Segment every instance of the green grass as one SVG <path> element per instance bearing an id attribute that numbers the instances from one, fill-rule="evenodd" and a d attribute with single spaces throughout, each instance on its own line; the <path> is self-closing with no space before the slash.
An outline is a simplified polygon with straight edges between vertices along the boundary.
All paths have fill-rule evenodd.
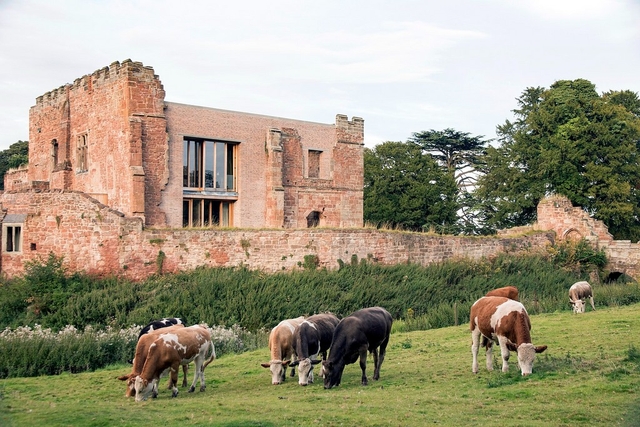
<path id="1" fill-rule="evenodd" d="M 31 378 L 13 378 L 0 381 L 0 426 L 138 426 L 142 425 L 221 426 L 422 426 L 426 425 L 577 426 L 640 426 L 640 340 L 640 305 L 606 308 L 576 316 L 567 311 L 532 316 L 532 336 L 534 344 L 550 346 L 546 352 L 538 356 L 531 377 L 520 377 L 513 353 L 508 374 L 499 372 L 499 351 L 494 351 L 496 371 L 488 372 L 484 369 L 484 354 L 480 359 L 481 371 L 476 375 L 471 373 L 470 335 L 467 325 L 437 329 L 392 334 L 380 381 L 372 381 L 372 360 L 369 356 L 370 386 L 361 387 L 358 363 L 346 366 L 341 386 L 325 391 L 320 379 L 306 388 L 299 386 L 295 377 L 278 386 L 271 386 L 269 371 L 258 365 L 269 358 L 267 348 L 236 355 L 225 355 L 207 367 L 207 391 L 189 394 L 181 387 L 179 397 L 172 399 L 163 378 L 158 399 L 138 403 L 124 397 L 124 384 L 115 377 L 128 372 L 128 365 L 115 365 L 95 372 Z"/>

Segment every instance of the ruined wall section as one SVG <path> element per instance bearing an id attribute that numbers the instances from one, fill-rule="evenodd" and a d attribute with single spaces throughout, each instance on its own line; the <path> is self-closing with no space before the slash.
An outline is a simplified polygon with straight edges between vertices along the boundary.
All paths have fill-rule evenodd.
<path id="1" fill-rule="evenodd" d="M 107 275 L 121 270 L 120 254 L 122 250 L 121 243 L 124 229 L 133 230 L 139 235 L 142 230 L 142 220 L 136 218 L 126 219 L 122 213 L 115 211 L 82 193 L 66 190 L 33 190 L 24 192 L 5 192 L 0 199 L 0 203 L 7 214 L 22 214 L 26 216 L 23 228 L 23 244 L 21 253 L 2 252 L 2 272 L 10 277 L 24 273 L 24 262 L 38 260 L 46 261 L 49 253 L 64 257 L 64 264 L 71 271 L 84 271 L 92 274 Z"/>
<path id="2" fill-rule="evenodd" d="M 364 121 L 356 116 L 350 122 L 345 115 L 337 115 L 330 145 L 315 146 L 307 141 L 293 129 L 283 129 L 285 167 L 284 175 L 285 197 L 285 228 L 303 228 L 307 226 L 307 216 L 312 212 L 318 212 L 320 216 L 320 227 L 361 227 L 363 222 L 363 163 Z M 320 152 L 319 173 L 317 178 L 310 173 L 311 151 Z"/>
<path id="3" fill-rule="evenodd" d="M 234 230 L 196 229 L 143 229 L 142 218 L 128 218 L 82 193 L 60 190 L 7 193 L 0 195 L 0 202 L 5 214 L 26 214 L 22 253 L 2 253 L 2 271 L 9 277 L 22 274 L 25 261 L 39 259 L 45 260 L 50 252 L 63 257 L 69 272 L 78 271 L 101 275 L 121 275 L 135 279 L 144 279 L 153 274 L 186 271 L 202 266 L 215 267 L 245 266 L 270 272 L 303 268 L 307 255 L 317 257 L 319 267 L 334 269 L 339 268 L 339 260 L 350 263 L 353 257 L 389 265 L 409 262 L 426 265 L 451 259 L 478 259 L 506 252 L 516 253 L 539 250 L 551 242 L 551 233 L 536 233 L 528 236 L 501 238 L 493 237 L 447 237 L 369 229 L 337 229 L 325 228 L 285 230 L 245 229 Z"/>
<path id="4" fill-rule="evenodd" d="M 30 181 L 50 181 L 51 188 L 81 191 L 93 196 L 115 209 L 131 216 L 143 216 L 147 205 L 151 207 L 150 217 L 155 219 L 153 209 L 157 204 L 157 200 L 143 201 L 145 194 L 157 194 L 161 187 L 159 173 L 166 181 L 166 136 L 163 113 L 164 90 L 152 68 L 127 60 L 122 63 L 116 62 L 36 99 L 36 105 L 30 109 L 29 177 Z M 55 139 L 58 144 L 58 161 L 54 166 L 52 143 Z M 144 166 L 155 172 L 146 177 L 142 166 L 145 155 L 151 163 Z M 86 141 L 86 165 L 82 166 L 81 157 L 83 140 Z M 134 116 L 140 124 L 132 127 L 130 121 Z M 158 160 L 158 151 L 164 152 L 165 159 Z M 164 169 L 157 170 L 157 163 L 164 164 Z M 151 188 L 145 190 L 145 183 Z"/>

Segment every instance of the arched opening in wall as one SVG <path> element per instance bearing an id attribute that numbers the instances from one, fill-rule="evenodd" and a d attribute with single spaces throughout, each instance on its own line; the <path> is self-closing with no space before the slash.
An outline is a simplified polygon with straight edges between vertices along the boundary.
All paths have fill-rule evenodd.
<path id="1" fill-rule="evenodd" d="M 608 284 L 612 284 L 616 283 L 619 284 L 623 284 L 627 283 L 634 282 L 634 279 L 628 275 L 622 272 L 610 272 L 604 280 L 604 283 Z"/>
<path id="2" fill-rule="evenodd" d="M 310 228 L 316 227 L 319 225 L 320 221 L 320 212 L 318 211 L 313 211 L 306 216 L 307 222 L 307 227 Z"/>
<path id="3" fill-rule="evenodd" d="M 55 169 L 58 163 L 59 159 L 59 147 L 57 139 L 53 139 L 51 142 L 51 148 L 52 164 L 52 168 Z"/>
<path id="4" fill-rule="evenodd" d="M 583 237 L 581 233 L 577 230 L 573 228 L 570 228 L 572 229 L 566 230 L 563 234 L 563 240 L 565 240 L 573 242 L 577 242 L 583 239 Z"/>

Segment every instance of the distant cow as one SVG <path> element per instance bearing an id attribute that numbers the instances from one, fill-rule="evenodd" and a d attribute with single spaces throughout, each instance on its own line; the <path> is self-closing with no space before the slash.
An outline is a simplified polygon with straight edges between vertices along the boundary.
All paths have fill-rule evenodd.
<path id="1" fill-rule="evenodd" d="M 367 352 L 373 353 L 374 365 L 374 372 L 373 379 L 378 381 L 381 367 L 384 360 L 391 330 L 393 318 L 383 307 L 372 307 L 359 310 L 341 320 L 335 330 L 329 354 L 328 359 L 322 362 L 325 389 L 329 389 L 340 384 L 342 375 L 345 365 L 355 363 L 359 357 L 362 374 L 361 385 L 367 385 L 366 366 Z"/>
<path id="2" fill-rule="evenodd" d="M 132 371 L 126 375 L 118 377 L 119 380 L 128 382 L 125 394 L 126 397 L 136 396 L 134 386 L 135 377 L 141 373 L 150 347 L 156 340 L 159 334 L 173 331 L 184 328 L 184 324 L 178 324 L 169 327 L 165 327 L 160 329 L 152 330 L 140 337 L 136 346 L 134 358 L 132 361 Z M 187 371 L 188 363 L 183 365 L 183 374 L 184 372 L 182 388 L 187 386 Z M 169 380 L 169 388 L 172 388 L 172 384 Z"/>
<path id="3" fill-rule="evenodd" d="M 290 366 L 298 366 L 299 384 L 305 386 L 309 383 L 313 383 L 313 365 L 322 362 L 316 359 L 321 353 L 322 361 L 326 359 L 327 351 L 330 347 L 334 331 L 340 320 L 334 315 L 329 313 L 312 315 L 305 319 L 296 330 L 293 337 L 293 348 L 297 360 L 290 364 Z"/>
<path id="4" fill-rule="evenodd" d="M 286 370 L 289 363 L 293 362 L 295 358 L 293 347 L 293 336 L 296 330 L 304 320 L 303 316 L 297 317 L 299 318 L 283 320 L 271 330 L 269 337 L 269 345 L 271 360 L 267 363 L 261 363 L 261 367 L 270 368 L 272 375 L 272 384 L 277 385 L 284 381 L 286 377 Z M 291 376 L 295 375 L 292 367 Z"/>
<path id="5" fill-rule="evenodd" d="M 485 296 L 476 301 L 471 307 L 470 318 L 470 326 L 472 337 L 472 354 L 473 358 L 472 369 L 473 374 L 478 372 L 478 364 L 477 357 L 480 344 L 480 340 L 482 336 L 482 346 L 486 348 L 486 366 L 489 371 L 493 371 L 492 345 L 495 340 L 500 346 L 503 363 L 502 371 L 507 373 L 508 369 L 509 350 L 516 351 L 518 356 L 518 362 L 522 375 L 531 374 L 536 353 L 540 353 L 546 350 L 547 346 L 540 346 L 536 347 L 531 343 L 530 332 L 531 326 L 528 314 L 524 306 L 519 302 L 505 297 Z"/>
<path id="6" fill-rule="evenodd" d="M 185 325 L 184 324 L 183 320 L 179 318 L 162 318 L 164 319 L 156 320 L 151 322 L 141 329 L 139 334 L 138 339 L 143 335 L 148 333 L 151 331 L 171 326 L 179 324 Z"/>
<path id="7" fill-rule="evenodd" d="M 513 286 L 506 286 L 489 291 L 485 296 L 496 296 L 505 297 L 519 302 L 519 293 L 517 288 Z"/>
<path id="8" fill-rule="evenodd" d="M 194 392 L 197 379 L 200 379 L 200 392 L 206 389 L 204 370 L 216 357 L 215 348 L 211 339 L 211 335 L 207 326 L 195 325 L 190 327 L 178 329 L 168 332 L 160 332 L 157 338 L 150 347 L 141 373 L 135 377 L 134 384 L 136 401 L 146 400 L 150 394 L 157 395 L 157 382 L 164 372 L 169 371 L 172 388 L 172 397 L 176 397 L 179 392 L 176 386 L 179 365 L 195 361 L 195 374 L 189 392 Z M 206 354 L 211 353 L 208 359 Z"/>
<path id="9" fill-rule="evenodd" d="M 593 309 L 595 311 L 594 299 L 592 289 L 589 283 L 585 281 L 577 282 L 570 287 L 569 292 L 570 303 L 573 307 L 573 313 L 584 313 L 586 305 L 585 300 L 586 298 L 590 298 L 590 302 Z"/>

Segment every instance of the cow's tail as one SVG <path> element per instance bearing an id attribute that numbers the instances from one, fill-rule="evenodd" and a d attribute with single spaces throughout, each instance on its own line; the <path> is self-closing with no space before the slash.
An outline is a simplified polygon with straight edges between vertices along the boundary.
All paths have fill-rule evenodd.
<path id="1" fill-rule="evenodd" d="M 212 340 L 211 342 L 210 340 L 211 355 L 209 359 L 205 362 L 202 369 L 206 368 L 210 362 L 211 363 L 214 360 L 216 359 L 216 354 L 215 347 Z"/>

